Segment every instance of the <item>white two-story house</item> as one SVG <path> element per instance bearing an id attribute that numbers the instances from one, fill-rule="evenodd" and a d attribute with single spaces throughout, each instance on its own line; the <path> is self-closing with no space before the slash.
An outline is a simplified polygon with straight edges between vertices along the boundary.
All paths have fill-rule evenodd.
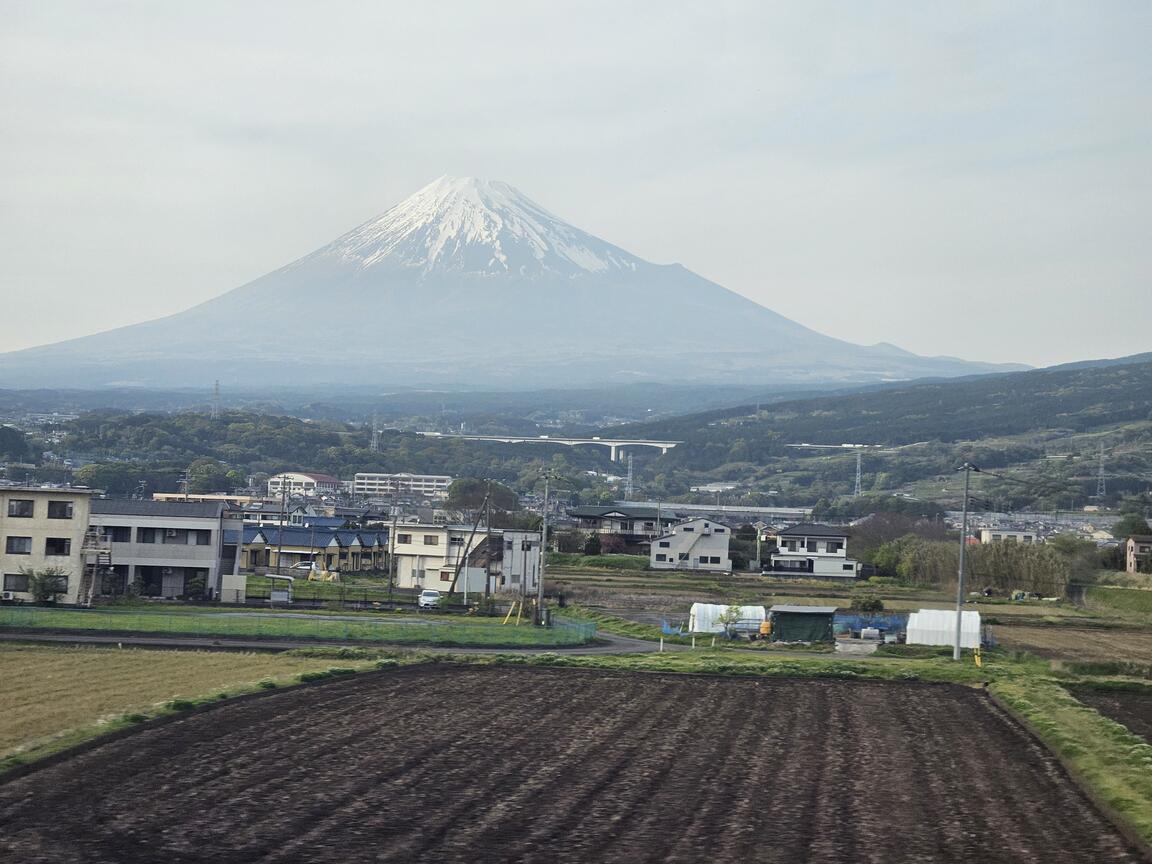
<path id="1" fill-rule="evenodd" d="M 813 523 L 803 523 L 779 531 L 777 535 L 778 551 L 771 555 L 763 571 L 775 575 L 853 580 L 857 577 L 859 562 L 847 556 L 848 533 L 841 528 Z"/>
<path id="2" fill-rule="evenodd" d="M 697 518 L 675 525 L 666 533 L 652 540 L 650 555 L 650 566 L 654 569 L 718 571 L 731 571 L 731 562 L 729 554 L 730 528 L 725 525 L 701 518 Z"/>

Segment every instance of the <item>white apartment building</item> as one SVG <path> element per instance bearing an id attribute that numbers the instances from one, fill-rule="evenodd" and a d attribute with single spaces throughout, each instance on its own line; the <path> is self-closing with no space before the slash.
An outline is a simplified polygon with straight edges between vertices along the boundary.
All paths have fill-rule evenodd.
<path id="1" fill-rule="evenodd" d="M 670 531 L 652 541 L 650 555 L 650 566 L 654 569 L 678 569 L 728 572 L 732 569 L 729 555 L 730 529 L 725 525 L 701 518 L 696 518 L 673 526 Z"/>
<path id="2" fill-rule="evenodd" d="M 90 524 L 100 533 L 107 556 L 91 589 L 94 596 L 122 596 L 131 589 L 149 597 L 218 599 L 222 574 L 237 572 L 242 537 L 243 521 L 240 512 L 221 502 L 189 502 L 94 499 L 91 505 Z"/>
<path id="3" fill-rule="evenodd" d="M 449 487 L 455 478 L 445 475 L 427 475 L 404 473 L 364 473 L 355 474 L 353 482 L 353 494 L 358 497 L 377 498 L 391 497 L 395 495 L 430 499 L 447 497 Z"/>
<path id="4" fill-rule="evenodd" d="M 463 592 L 466 578 L 468 592 L 484 592 L 486 571 L 483 567 L 468 567 L 468 557 L 486 541 L 486 532 L 478 531 L 472 536 L 472 526 L 447 525 L 398 524 L 391 550 L 395 557 L 396 586 L 403 588 L 431 588 L 448 591 L 459 565 L 461 574 L 455 590 Z"/>
<path id="5" fill-rule="evenodd" d="M 284 495 L 304 497 L 314 497 L 337 494 L 341 491 L 342 485 L 340 479 L 323 474 L 292 472 L 284 472 L 269 478 L 267 485 L 269 497 L 280 497 Z"/>
<path id="6" fill-rule="evenodd" d="M 3 599 L 7 602 L 28 602 L 34 599 L 31 590 L 29 572 L 53 568 L 63 571 L 56 579 L 61 592 L 60 601 L 75 604 L 85 568 L 85 538 L 88 527 L 92 491 L 71 489 L 48 489 L 36 487 L 0 487 L 0 575 L 2 579 Z"/>
<path id="7" fill-rule="evenodd" d="M 482 561 L 488 533 L 482 529 L 473 534 L 471 525 L 401 524 L 396 526 L 395 542 L 391 545 L 395 555 L 396 585 L 403 588 L 432 588 L 445 591 L 451 586 L 459 564 L 460 576 L 456 584 L 456 592 L 483 593 L 488 572 Z M 493 543 L 501 552 L 502 560 L 492 562 L 492 592 L 534 595 L 537 590 L 541 559 L 540 532 L 505 530 L 493 530 Z"/>
<path id="8" fill-rule="evenodd" d="M 985 528 L 980 530 L 980 543 L 985 544 L 1004 542 L 1014 542 L 1027 545 L 1044 542 L 1035 530 L 1014 530 L 994 528 Z"/>

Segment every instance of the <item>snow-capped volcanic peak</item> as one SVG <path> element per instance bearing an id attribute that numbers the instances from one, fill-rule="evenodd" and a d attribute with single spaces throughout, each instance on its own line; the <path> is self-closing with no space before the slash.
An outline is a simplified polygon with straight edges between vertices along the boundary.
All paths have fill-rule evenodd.
<path id="1" fill-rule="evenodd" d="M 361 225 L 319 252 L 323 255 L 336 255 L 366 268 L 384 265 L 428 271 L 439 270 L 480 273 L 509 273 L 529 276 L 549 272 L 570 276 L 619 270 L 635 270 L 642 260 L 557 218 L 507 183 L 470 178 L 441 177 L 377 218 Z"/>

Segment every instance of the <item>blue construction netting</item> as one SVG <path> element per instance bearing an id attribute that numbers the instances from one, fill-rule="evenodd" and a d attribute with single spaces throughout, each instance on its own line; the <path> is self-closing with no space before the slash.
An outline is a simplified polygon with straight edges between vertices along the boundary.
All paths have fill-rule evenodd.
<path id="1" fill-rule="evenodd" d="M 875 628 L 886 633 L 898 633 L 906 630 L 908 617 L 907 613 L 870 614 L 866 613 L 847 613 L 834 615 L 834 631 L 839 633 L 850 632 L 857 633 L 864 628 Z"/>

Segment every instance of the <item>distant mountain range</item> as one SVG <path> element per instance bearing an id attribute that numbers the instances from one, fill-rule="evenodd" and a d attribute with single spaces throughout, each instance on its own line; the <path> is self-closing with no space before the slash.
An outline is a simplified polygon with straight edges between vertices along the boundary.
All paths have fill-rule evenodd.
<path id="1" fill-rule="evenodd" d="M 46 346 L 0 354 L 0 387 L 208 386 L 216 378 L 228 385 L 289 384 L 300 386 L 375 382 L 388 386 L 550 387 L 653 382 L 688 382 L 853 384 L 924 377 L 944 377 L 1025 368 L 918 356 L 888 344 L 863 346 L 827 337 L 676 265 L 652 264 L 559 219 L 505 183 L 443 177 L 391 209 L 309 255 L 219 297 L 172 316 Z"/>

